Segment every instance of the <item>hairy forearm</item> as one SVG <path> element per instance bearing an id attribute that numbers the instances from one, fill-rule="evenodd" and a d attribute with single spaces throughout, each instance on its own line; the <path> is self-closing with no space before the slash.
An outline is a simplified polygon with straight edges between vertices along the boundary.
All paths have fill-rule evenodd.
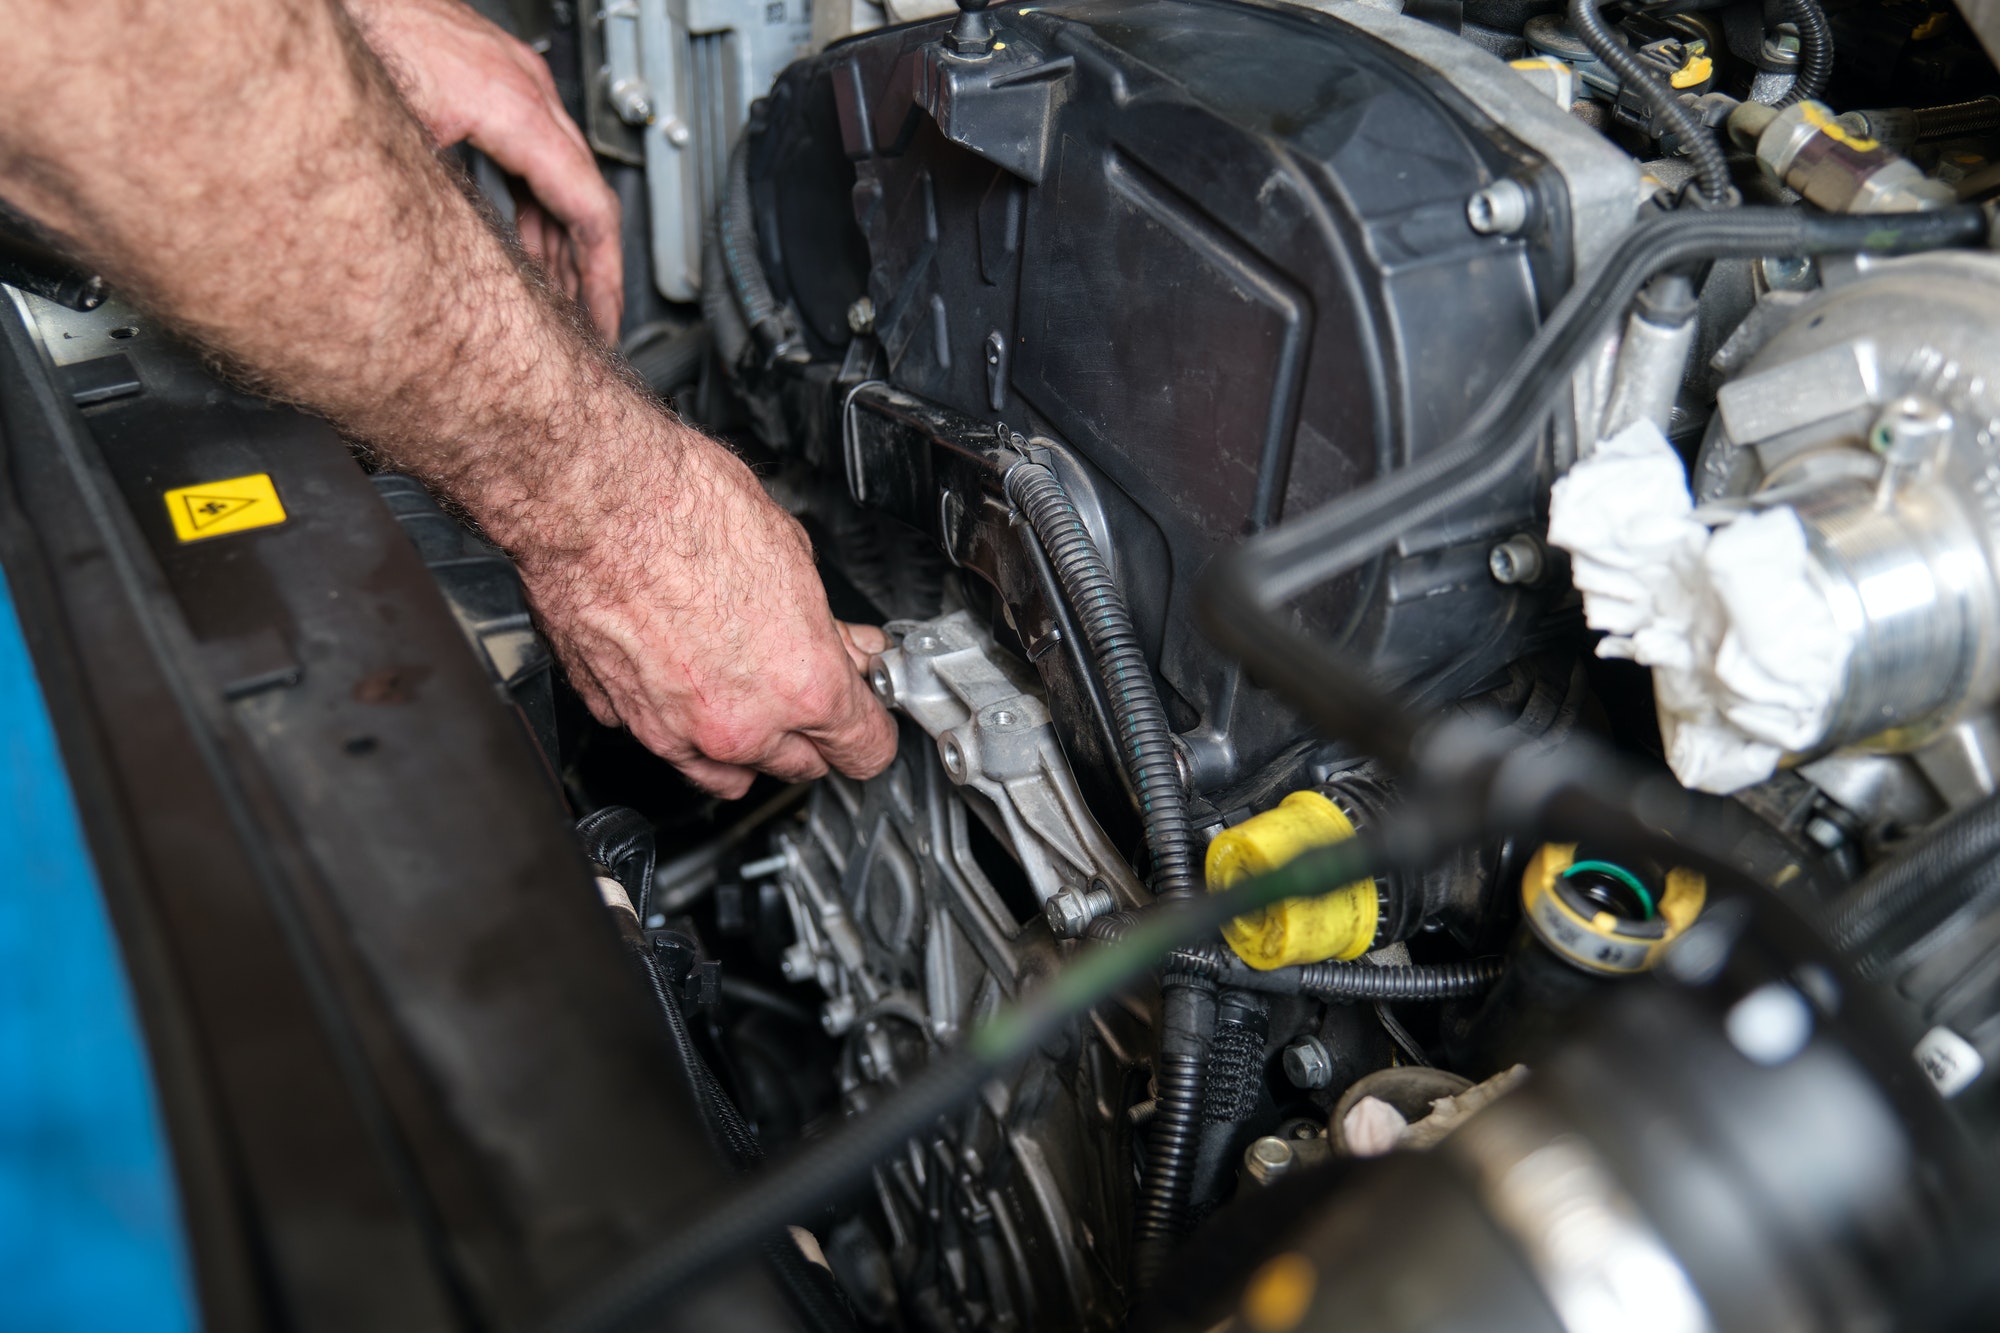
<path id="1" fill-rule="evenodd" d="M 498 539 L 531 561 L 591 527 L 587 511 L 632 487 L 635 472 L 673 471 L 681 449 L 709 451 L 626 384 L 611 361 L 577 330 L 574 311 L 530 278 L 447 172 L 342 10 L 330 0 L 209 0 L 197 5 L 99 0 L 64 5 L 15 0 L 0 64 L 0 194 L 58 234 L 139 303 L 169 319 L 260 389 L 318 411 L 396 466 L 417 473 L 460 502 Z"/>
<path id="2" fill-rule="evenodd" d="M 582 330 L 577 311 L 540 284 L 464 196 L 336 0 L 74 0 L 0 0 L 0 195 L 56 233 L 114 284 L 265 391 L 320 412 L 383 458 L 452 497 L 517 559 L 535 610 L 577 688 L 601 722 L 620 723 L 711 791 L 740 796 L 756 769 L 799 781 L 833 764 L 858 777 L 879 771 L 894 753 L 895 731 L 856 670 L 881 637 L 833 621 L 801 527 L 766 497 L 744 464 L 655 405 Z"/>

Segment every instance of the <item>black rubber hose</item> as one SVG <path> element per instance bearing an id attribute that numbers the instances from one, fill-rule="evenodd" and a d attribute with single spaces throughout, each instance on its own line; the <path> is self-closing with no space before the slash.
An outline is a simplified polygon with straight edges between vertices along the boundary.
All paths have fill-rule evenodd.
<path id="1" fill-rule="evenodd" d="M 765 274 L 759 250 L 753 201 L 748 179 L 748 133 L 744 133 L 730 153 L 723 196 L 719 202 L 717 235 L 731 292 L 746 324 L 770 354 L 779 351 L 790 341 L 791 331 L 782 304 L 778 301 Z"/>
<path id="2" fill-rule="evenodd" d="M 636 811 L 624 806 L 605 806 L 579 819 L 574 826 L 586 858 L 610 870 L 624 888 L 634 904 L 638 920 L 643 923 L 648 915 L 655 863 L 655 838 L 652 823 Z"/>
<path id="3" fill-rule="evenodd" d="M 1917 142 L 1990 134 L 2000 129 L 2000 97 L 1987 93 L 1970 101 L 1913 109 L 1914 136 Z"/>
<path id="4" fill-rule="evenodd" d="M 702 273 L 701 308 L 720 361 L 733 373 L 743 362 L 745 353 L 751 342 L 751 333 L 732 290 L 732 284 L 724 261 L 718 217 L 712 215 L 705 224 L 701 263 Z"/>
<path id="5" fill-rule="evenodd" d="M 1830 941 L 1865 975 L 1876 975 L 1893 961 L 1899 947 L 1916 941 L 1970 905 L 2000 892 L 2000 795 L 1951 814 L 1910 847 L 1879 866 L 1848 889 L 1827 912 L 1827 933 Z"/>
<path id="6" fill-rule="evenodd" d="M 1642 60 L 1626 48 L 1599 13 L 1600 0 L 1569 0 L 1567 15 L 1570 26 L 1595 55 L 1618 76 L 1623 87 L 1640 93 L 1652 109 L 1656 129 L 1670 129 L 1692 161 L 1700 194 L 1708 207 L 1722 207 L 1738 198 L 1728 176 L 1727 163 L 1716 135 L 1679 101 L 1679 95 Z"/>
<path id="7" fill-rule="evenodd" d="M 1196 973 L 1170 971 L 1162 981 L 1162 1031 L 1154 1073 L 1156 1108 L 1148 1133 L 1146 1165 L 1136 1214 L 1134 1272 L 1141 1288 L 1151 1286 L 1158 1278 L 1173 1247 L 1185 1229 L 1201 1124 L 1205 1066 L 1216 1014 L 1215 983 Z"/>
<path id="8" fill-rule="evenodd" d="M 1046 554 L 1082 627 L 1107 693 L 1127 772 L 1137 796 L 1153 867 L 1152 888 L 1156 897 L 1172 900 L 1194 896 L 1197 886 L 1186 795 L 1167 718 L 1130 614 L 1104 560 L 1055 474 L 1040 463 L 1022 462 L 1006 473 L 1006 495 L 1024 514 Z"/>
<path id="9" fill-rule="evenodd" d="M 1849 216 L 1780 208 L 1680 211 L 1643 221 L 1625 234 L 1599 267 L 1565 296 L 1490 395 L 1449 442 L 1406 467 L 1257 537 L 1211 563 L 1199 604 L 1205 629 L 1220 648 L 1242 660 L 1265 687 L 1301 706 L 1316 724 L 1396 766 L 1409 767 L 1418 718 L 1356 672 L 1336 652 L 1297 633 L 1281 604 L 1311 588 L 1358 567 L 1400 538 L 1512 477 L 1537 448 L 1548 414 L 1567 389 L 1575 367 L 1653 275 L 1701 260 L 1853 252 L 1902 253 L 1984 241 L 1988 225 L 1982 209 L 1962 206 L 1920 213 Z"/>
<path id="10" fill-rule="evenodd" d="M 1137 796 L 1153 867 L 1152 888 L 1157 900 L 1176 901 L 1194 897 L 1197 887 L 1186 795 L 1168 721 L 1130 614 L 1102 556 L 1053 470 L 1027 461 L 1007 472 L 1006 494 L 1028 520 L 1082 628 L 1107 696 L 1130 784 Z M 1214 1025 L 1214 986 L 1204 978 L 1169 973 L 1162 981 L 1162 1035 L 1155 1069 L 1158 1109 L 1150 1129 L 1136 1223 L 1135 1275 L 1141 1287 L 1152 1283 L 1184 1228 L 1196 1154 L 1207 1030 Z"/>
<path id="11" fill-rule="evenodd" d="M 1773 105 L 1781 109 L 1808 99 L 1818 99 L 1824 92 L 1830 79 L 1834 61 L 1834 42 L 1829 23 L 1817 0 L 1787 0 L 1787 11 L 1799 33 L 1800 48 L 1796 74 L 1791 88 Z"/>

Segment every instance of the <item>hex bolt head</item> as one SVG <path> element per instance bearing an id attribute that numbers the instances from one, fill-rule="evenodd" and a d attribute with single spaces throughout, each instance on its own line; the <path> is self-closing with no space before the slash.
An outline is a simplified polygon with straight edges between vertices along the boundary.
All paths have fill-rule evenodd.
<path id="1" fill-rule="evenodd" d="M 1045 916 L 1052 931 L 1058 938 L 1077 938 L 1087 928 L 1090 918 L 1082 896 L 1071 890 L 1063 890 L 1052 896 L 1045 904 Z"/>
<path id="2" fill-rule="evenodd" d="M 1282 1066 L 1287 1078 L 1293 1085 L 1302 1089 L 1315 1090 L 1327 1088 L 1332 1084 L 1334 1069 L 1329 1053 L 1319 1038 L 1308 1035 L 1293 1042 L 1285 1048 L 1282 1057 Z"/>
<path id="3" fill-rule="evenodd" d="M 1514 235 L 1524 229 L 1529 219 L 1531 198 L 1526 188 L 1519 181 L 1503 177 L 1472 195 L 1467 201 L 1466 212 L 1468 223 L 1474 231 L 1483 235 Z"/>
<path id="4" fill-rule="evenodd" d="M 1546 561 L 1540 544 L 1531 535 L 1517 534 L 1494 546 L 1489 553 L 1489 569 L 1495 581 L 1503 585 L 1522 585 L 1536 583 L 1546 571 Z"/>

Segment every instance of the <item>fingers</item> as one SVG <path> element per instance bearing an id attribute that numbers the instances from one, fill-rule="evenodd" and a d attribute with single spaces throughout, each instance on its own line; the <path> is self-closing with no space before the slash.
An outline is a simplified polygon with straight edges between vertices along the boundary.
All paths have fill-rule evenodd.
<path id="1" fill-rule="evenodd" d="M 673 761 L 674 767 L 696 786 L 707 793 L 726 800 L 737 800 L 747 794 L 756 777 L 755 770 L 745 766 L 722 763 L 699 756 L 689 756 Z"/>
<path id="2" fill-rule="evenodd" d="M 800 728 L 801 733 L 811 740 L 828 763 L 850 777 L 864 779 L 882 772 L 895 757 L 898 737 L 894 722 L 859 675 L 848 675 L 835 708 L 820 722 Z"/>
<path id="3" fill-rule="evenodd" d="M 865 675 L 874 656 L 886 650 L 889 645 L 888 635 L 877 626 L 835 621 L 848 655 L 855 667 Z"/>

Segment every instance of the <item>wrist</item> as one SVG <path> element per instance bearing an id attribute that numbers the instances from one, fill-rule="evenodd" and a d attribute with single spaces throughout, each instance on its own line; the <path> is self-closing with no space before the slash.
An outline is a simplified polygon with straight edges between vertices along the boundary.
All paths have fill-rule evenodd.
<path id="1" fill-rule="evenodd" d="M 636 396 L 619 411 L 606 411 L 606 399 L 626 394 L 599 396 L 586 438 L 546 439 L 514 454 L 521 467 L 504 467 L 460 497 L 490 539 L 509 552 L 532 583 L 563 571 L 653 568 L 665 561 L 698 561 L 709 542 L 706 501 L 726 479 L 725 469 L 748 470 L 718 445 Z"/>

